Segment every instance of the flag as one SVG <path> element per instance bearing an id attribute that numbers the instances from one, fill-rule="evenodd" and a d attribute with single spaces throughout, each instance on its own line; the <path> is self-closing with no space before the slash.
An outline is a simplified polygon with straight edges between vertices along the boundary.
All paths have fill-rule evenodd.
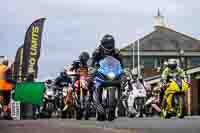
<path id="1" fill-rule="evenodd" d="M 43 28 L 44 23 L 45 19 L 44 17 L 33 22 L 28 29 L 26 33 L 25 40 L 24 39 L 23 54 L 23 74 L 26 76 L 31 73 L 34 73 L 34 78 L 37 78 L 38 66 L 38 61 L 40 56 L 41 44 Z"/>
<path id="2" fill-rule="evenodd" d="M 14 62 L 11 66 L 12 74 L 12 79 L 20 82 L 23 81 L 23 80 L 25 76 L 22 70 L 24 69 L 22 69 L 23 67 L 23 44 L 22 46 L 18 48 L 15 58 Z"/>

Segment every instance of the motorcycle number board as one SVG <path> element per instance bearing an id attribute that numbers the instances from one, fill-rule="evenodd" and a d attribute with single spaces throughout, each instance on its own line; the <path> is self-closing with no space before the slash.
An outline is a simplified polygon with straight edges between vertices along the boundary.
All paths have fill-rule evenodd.
<path id="1" fill-rule="evenodd" d="M 43 100 L 43 95 L 45 88 L 45 87 L 44 83 L 40 82 L 25 82 L 21 83 L 17 83 L 15 89 L 14 100 L 16 101 L 20 101 L 22 103 L 29 103 L 33 104 L 41 106 L 40 105 L 42 104 Z"/>

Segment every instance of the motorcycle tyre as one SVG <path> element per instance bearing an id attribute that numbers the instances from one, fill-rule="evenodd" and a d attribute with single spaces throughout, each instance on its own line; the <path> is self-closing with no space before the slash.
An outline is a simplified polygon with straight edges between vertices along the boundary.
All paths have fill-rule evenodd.
<path id="1" fill-rule="evenodd" d="M 47 112 L 47 115 L 48 119 L 52 118 L 52 112 Z"/>
<path id="2" fill-rule="evenodd" d="M 116 105 L 115 92 L 117 88 L 110 88 L 108 92 L 109 92 L 108 105 L 109 103 L 108 107 L 109 107 L 107 119 L 109 121 L 113 121 L 115 118 L 115 113 Z"/>
<path id="3" fill-rule="evenodd" d="M 97 114 L 96 118 L 97 116 L 96 120 L 99 121 L 105 121 L 106 119 L 106 115 L 104 114 L 100 114 L 102 113 L 97 112 Z"/>
<path id="4" fill-rule="evenodd" d="M 90 116 L 90 111 L 88 106 L 85 110 L 84 108 L 84 114 L 83 112 L 84 118 L 85 120 L 89 120 Z"/>
<path id="5" fill-rule="evenodd" d="M 160 115 L 162 119 L 169 119 L 170 118 L 170 114 L 169 113 L 166 109 L 167 103 L 165 99 L 163 99 L 162 103 L 163 101 L 162 105 L 162 109 Z"/>
<path id="6" fill-rule="evenodd" d="M 76 120 L 81 120 L 83 116 L 83 113 L 81 109 L 79 108 L 77 109 L 76 110 Z"/>
<path id="7" fill-rule="evenodd" d="M 176 108 L 176 117 L 180 118 L 181 119 L 185 118 L 184 117 L 184 96 L 178 96 L 178 106 L 179 106 L 177 110 Z M 181 110 L 181 112 L 179 112 L 177 111 Z"/>
<path id="8" fill-rule="evenodd" d="M 136 105 L 139 107 L 135 110 L 139 113 L 139 117 L 138 115 L 139 118 L 143 118 L 143 112 L 144 108 L 143 110 L 143 105 Z M 135 99 L 138 100 L 142 100 L 140 99 Z M 135 107 L 136 107 L 136 106 L 135 105 Z M 136 113 L 136 115 L 137 115 L 137 114 Z"/>

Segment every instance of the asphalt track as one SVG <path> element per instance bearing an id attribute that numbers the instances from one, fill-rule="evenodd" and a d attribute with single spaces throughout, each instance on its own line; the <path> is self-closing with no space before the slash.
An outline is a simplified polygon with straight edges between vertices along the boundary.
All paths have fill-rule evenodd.
<path id="1" fill-rule="evenodd" d="M 0 133 L 200 133 L 200 116 L 195 116 L 191 117 L 187 117 L 183 119 L 171 118 L 172 119 L 163 120 L 159 118 L 150 118 L 134 119 L 126 118 L 118 118 L 117 120 L 110 122 L 107 121 L 103 122 L 97 122 L 93 119 L 88 121 L 82 120 L 82 121 L 63 119 L 65 120 L 54 119 L 46 120 L 48 119 L 34 120 L 23 120 L 17 121 L 11 120 L 13 121 L 0 120 Z"/>

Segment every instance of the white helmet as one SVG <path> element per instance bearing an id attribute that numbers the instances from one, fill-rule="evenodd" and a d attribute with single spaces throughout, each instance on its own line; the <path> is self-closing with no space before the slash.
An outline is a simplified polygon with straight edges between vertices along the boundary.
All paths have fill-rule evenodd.
<path id="1" fill-rule="evenodd" d="M 70 65 L 65 65 L 64 67 L 64 71 L 70 71 Z"/>
<path id="2" fill-rule="evenodd" d="M 138 75 L 138 73 L 137 68 L 133 68 L 131 72 L 132 72 L 132 75 Z"/>
<path id="3" fill-rule="evenodd" d="M 175 59 L 169 59 L 168 62 L 168 67 L 173 70 L 174 69 L 177 67 L 177 60 Z"/>
<path id="4" fill-rule="evenodd" d="M 164 65 L 167 66 L 168 64 L 167 60 L 166 62 L 165 60 Z"/>
<path id="5" fill-rule="evenodd" d="M 169 59 L 167 64 L 169 65 L 173 65 L 177 64 L 177 60 L 175 59 Z"/>

